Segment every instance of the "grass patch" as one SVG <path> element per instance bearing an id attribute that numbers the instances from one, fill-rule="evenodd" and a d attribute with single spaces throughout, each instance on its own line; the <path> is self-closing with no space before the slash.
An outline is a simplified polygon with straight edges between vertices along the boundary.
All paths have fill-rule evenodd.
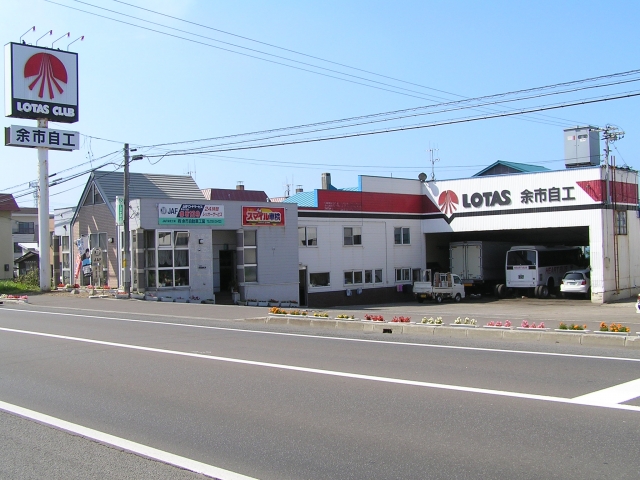
<path id="1" fill-rule="evenodd" d="M 35 286 L 12 280 L 0 280 L 0 294 L 21 294 L 36 293 L 40 291 L 39 286 Z"/>

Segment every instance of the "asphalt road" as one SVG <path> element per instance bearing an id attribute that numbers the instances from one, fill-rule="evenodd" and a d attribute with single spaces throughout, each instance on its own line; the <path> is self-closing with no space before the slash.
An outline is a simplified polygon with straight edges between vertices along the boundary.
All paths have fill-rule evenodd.
<path id="1" fill-rule="evenodd" d="M 107 300 L 91 300 L 44 296 L 33 298 L 30 305 L 3 305 L 0 312 L 0 410 L 27 408 L 21 415 L 0 413 L 0 478 L 204 478 L 164 463 L 159 451 L 220 469 L 213 477 L 234 479 L 234 473 L 260 479 L 483 478 L 583 478 L 637 479 L 640 468 L 640 351 L 621 348 L 589 348 L 585 346 L 516 344 L 356 333 L 249 323 L 243 319 L 265 314 L 267 309 Z M 502 317 L 557 320 L 598 321 L 603 315 L 638 322 L 623 306 L 597 306 L 587 303 L 543 304 L 540 313 L 516 301 L 370 307 L 368 311 Z M 36 412 L 89 430 L 73 435 L 26 418 Z M 122 442 L 132 442 L 153 449 L 142 452 L 157 461 L 128 453 Z"/>

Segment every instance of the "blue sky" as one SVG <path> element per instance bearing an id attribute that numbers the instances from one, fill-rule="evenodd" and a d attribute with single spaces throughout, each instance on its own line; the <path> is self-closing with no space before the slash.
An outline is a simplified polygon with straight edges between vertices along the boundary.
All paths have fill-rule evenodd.
<path id="1" fill-rule="evenodd" d="M 151 148 L 160 144 L 233 135 L 430 105 L 434 103 L 501 93 L 640 69 L 637 23 L 640 7 L 637 1 L 622 0 L 609 10 L 596 1 L 532 2 L 496 1 L 308 1 L 126 0 L 131 4 L 211 28 L 164 17 L 112 0 L 3 0 L 0 27 L 3 44 L 16 40 L 34 24 L 37 29 L 23 38 L 29 44 L 52 28 L 54 34 L 39 41 L 43 47 L 70 30 L 72 40 L 84 34 L 86 38 L 70 47 L 79 54 L 80 121 L 74 125 L 50 124 L 54 128 L 77 130 L 85 135 L 82 149 L 73 153 L 50 152 L 50 173 L 62 179 L 110 160 L 119 165 L 124 141 L 139 147 L 137 154 L 158 155 L 172 150 L 219 145 L 229 139 Z M 498 160 L 542 165 L 551 169 L 564 169 L 563 129 L 575 125 L 617 125 L 627 133 L 613 151 L 618 164 L 640 170 L 640 96 L 514 117 L 492 119 L 320 142 L 205 154 L 145 158 L 131 164 L 132 172 L 192 174 L 201 188 L 234 188 L 240 180 L 247 189 L 265 190 L 270 197 L 283 196 L 287 184 L 309 190 L 320 187 L 321 172 L 330 172 L 336 187 L 354 187 L 360 174 L 414 178 L 422 171 L 431 176 L 428 148 L 437 148 L 436 179 L 467 177 Z M 0 153 L 5 175 L 0 176 L 0 192 L 24 194 L 25 184 L 38 178 L 36 151 L 4 146 Z M 493 111 L 546 105 L 640 90 L 639 81 L 491 107 Z M 476 108 L 302 135 L 305 138 L 485 115 L 487 108 Z M 51 187 L 50 209 L 77 204 L 87 175 Z M 337 73 L 212 41 L 217 40 L 342 72 Z M 241 36 L 359 69 L 355 70 L 237 37 Z M 298 67 L 292 68 L 202 45 L 214 45 Z M 169 33 L 173 37 L 88 14 L 79 9 Z M 3 126 L 36 123 L 30 120 L 3 118 Z M 20 206 L 33 206 L 33 196 L 29 194 L 17 198 Z M 153 26 L 131 16 L 162 24 Z M 55 45 L 66 49 L 66 38 Z"/>

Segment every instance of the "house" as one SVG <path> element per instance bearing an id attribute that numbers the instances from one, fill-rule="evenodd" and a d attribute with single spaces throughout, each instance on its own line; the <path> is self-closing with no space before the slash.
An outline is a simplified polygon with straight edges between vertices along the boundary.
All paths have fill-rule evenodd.
<path id="1" fill-rule="evenodd" d="M 20 210 L 12 194 L 0 194 L 0 279 L 9 279 L 13 278 L 14 272 L 13 267 L 15 255 L 14 252 L 16 248 L 13 242 L 13 230 L 12 213 Z"/>

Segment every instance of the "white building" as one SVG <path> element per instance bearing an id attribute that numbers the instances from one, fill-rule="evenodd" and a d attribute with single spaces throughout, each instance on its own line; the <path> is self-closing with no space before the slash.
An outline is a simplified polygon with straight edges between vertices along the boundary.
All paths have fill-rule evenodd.
<path id="1" fill-rule="evenodd" d="M 508 242 L 523 245 L 575 245 L 589 248 L 591 265 L 592 301 L 599 304 L 636 295 L 640 289 L 640 222 L 638 211 L 638 176 L 636 171 L 602 166 L 573 168 L 560 171 L 535 171 L 524 173 L 492 174 L 517 164 L 499 162 L 477 176 L 458 180 L 430 181 L 361 176 L 357 189 L 337 190 L 326 181 L 323 189 L 299 193 L 284 201 L 299 204 L 299 246 L 301 299 L 306 297 L 310 306 L 373 303 L 406 299 L 403 293 L 421 268 L 434 266 L 449 269 L 449 242 L 482 240 Z"/>

